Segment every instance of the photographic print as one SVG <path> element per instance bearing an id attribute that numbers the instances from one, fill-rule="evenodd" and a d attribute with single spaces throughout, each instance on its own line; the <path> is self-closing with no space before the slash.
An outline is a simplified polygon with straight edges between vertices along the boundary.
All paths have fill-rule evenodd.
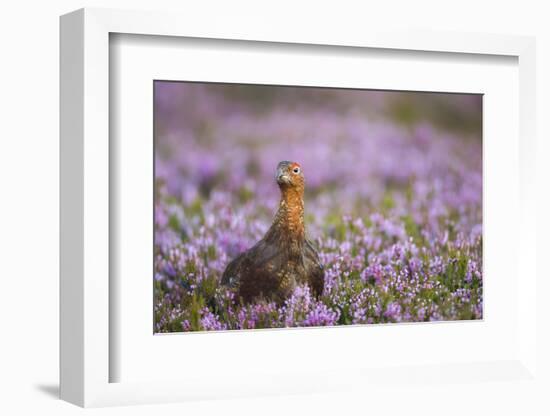
<path id="1" fill-rule="evenodd" d="M 468 94 L 166 81 L 154 81 L 154 276 L 154 333 L 214 331 L 483 319 L 482 222 L 482 94 Z"/>

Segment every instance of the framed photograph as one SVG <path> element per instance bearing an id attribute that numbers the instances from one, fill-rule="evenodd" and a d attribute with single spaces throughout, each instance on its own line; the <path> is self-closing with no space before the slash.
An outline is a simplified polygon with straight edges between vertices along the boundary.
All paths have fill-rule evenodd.
<path id="1" fill-rule="evenodd" d="M 372 90 L 154 80 L 155 169 L 154 214 L 154 333 L 259 329 L 483 319 L 482 208 L 482 94 L 380 91 Z"/>
<path id="2" fill-rule="evenodd" d="M 224 24 L 204 28 L 188 16 L 107 10 L 83 9 L 61 17 L 61 398 L 81 406 L 95 406 L 368 389 L 374 395 L 389 385 L 402 390 L 412 383 L 473 383 L 484 388 L 498 382 L 536 383 L 536 289 L 533 180 L 534 170 L 534 40 L 526 37 L 475 34 L 366 32 L 359 36 L 319 30 L 303 35 L 298 29 Z"/>

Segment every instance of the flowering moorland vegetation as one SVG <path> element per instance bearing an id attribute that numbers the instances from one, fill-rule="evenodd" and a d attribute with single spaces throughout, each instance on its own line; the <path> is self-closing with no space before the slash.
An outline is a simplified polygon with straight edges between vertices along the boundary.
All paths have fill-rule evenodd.
<path id="1" fill-rule="evenodd" d="M 472 95 L 404 93 L 159 82 L 155 86 L 155 257 L 154 298 L 155 332 L 218 330 L 475 319 L 482 318 L 482 194 L 481 97 Z M 262 238 L 270 225 L 278 205 L 279 191 L 274 179 L 275 168 L 280 160 L 297 160 L 302 166 L 306 180 L 305 217 L 308 236 L 316 245 L 326 272 L 322 297 L 315 299 L 307 287 L 298 287 L 282 306 L 260 300 L 254 304 L 243 304 L 219 282 L 227 262 Z"/>

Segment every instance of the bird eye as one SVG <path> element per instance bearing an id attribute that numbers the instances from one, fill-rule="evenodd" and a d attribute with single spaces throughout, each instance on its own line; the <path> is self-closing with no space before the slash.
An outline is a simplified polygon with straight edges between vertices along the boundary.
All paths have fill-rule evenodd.
<path id="1" fill-rule="evenodd" d="M 293 171 L 296 175 L 297 174 L 300 172 L 300 168 L 296 167 L 293 169 Z"/>

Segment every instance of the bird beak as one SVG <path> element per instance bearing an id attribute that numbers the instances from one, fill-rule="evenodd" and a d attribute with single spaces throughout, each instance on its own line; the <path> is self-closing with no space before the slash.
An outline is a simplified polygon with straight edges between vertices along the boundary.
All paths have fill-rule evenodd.
<path id="1" fill-rule="evenodd" d="M 287 184 L 287 185 L 291 183 L 290 177 L 288 176 L 282 167 L 277 169 L 276 178 L 277 183 L 280 185 Z"/>

